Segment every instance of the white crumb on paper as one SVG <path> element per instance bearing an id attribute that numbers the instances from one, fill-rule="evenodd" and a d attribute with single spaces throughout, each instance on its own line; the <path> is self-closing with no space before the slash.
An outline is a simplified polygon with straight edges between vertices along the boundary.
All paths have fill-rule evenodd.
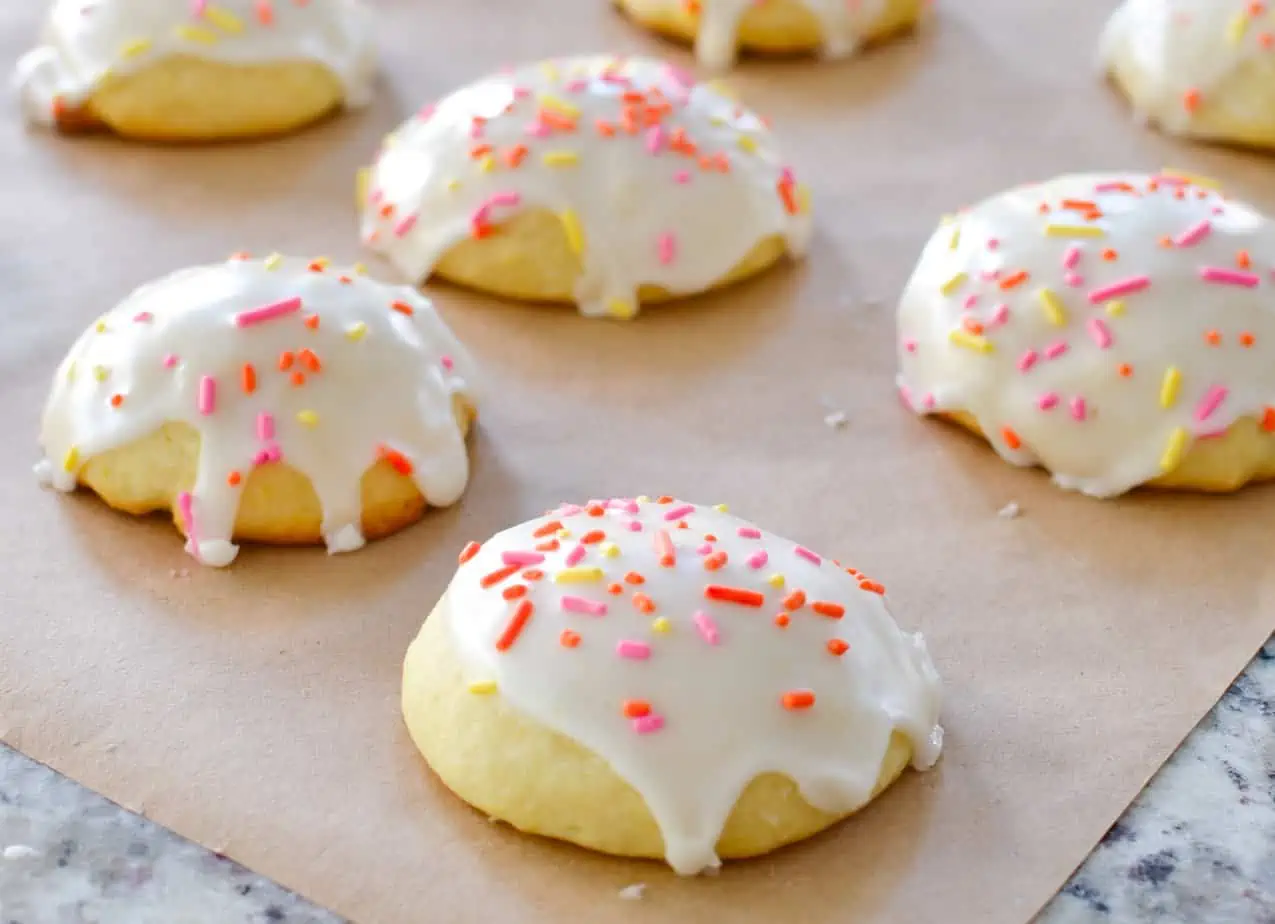
<path id="1" fill-rule="evenodd" d="M 1015 502 L 1009 502 L 998 511 L 998 516 L 1003 519 L 1012 519 L 1018 517 L 1021 512 L 1020 506 Z"/>
<path id="2" fill-rule="evenodd" d="M 624 900 L 639 900 L 643 898 L 647 887 L 645 883 L 634 883 L 619 890 L 619 897 Z"/>
<path id="3" fill-rule="evenodd" d="M 10 861 L 15 861 L 35 858 L 40 856 L 40 852 L 34 848 L 24 845 L 16 844 L 4 848 L 2 855 L 5 860 Z"/>
<path id="4" fill-rule="evenodd" d="M 847 417 L 845 413 L 840 411 L 836 411 L 826 415 L 824 418 L 825 425 L 833 429 L 839 429 L 845 427 L 847 423 Z"/>

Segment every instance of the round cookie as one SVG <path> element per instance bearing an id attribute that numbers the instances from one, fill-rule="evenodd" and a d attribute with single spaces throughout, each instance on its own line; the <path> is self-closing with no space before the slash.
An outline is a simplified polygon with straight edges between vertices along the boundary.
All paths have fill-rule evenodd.
<path id="1" fill-rule="evenodd" d="M 1220 142 L 1275 149 L 1275 5 L 1251 0 L 1126 0 L 1112 16 L 1103 34 L 1100 53 L 1104 67 L 1140 114 L 1169 133 Z"/>
<path id="2" fill-rule="evenodd" d="M 425 298 L 408 287 L 384 285 L 351 271 L 275 255 L 259 261 L 238 256 L 223 264 L 183 270 L 140 288 L 92 325 L 74 345 L 57 372 L 42 420 L 40 480 L 62 491 L 87 486 L 113 507 L 136 515 L 171 510 L 193 556 L 207 565 L 227 566 L 238 552 L 234 541 L 298 544 L 325 542 L 330 553 L 353 550 L 416 521 L 428 506 L 447 506 L 460 498 L 469 477 L 465 435 L 474 416 L 473 364 Z"/>
<path id="3" fill-rule="evenodd" d="M 1093 174 L 1069 176 L 1001 193 L 944 222 L 927 245 L 902 297 L 898 313 L 899 385 L 905 401 L 915 412 L 948 417 L 983 435 L 1009 463 L 1044 466 L 1058 485 L 1098 497 L 1115 496 L 1141 484 L 1223 492 L 1275 474 L 1275 224 L 1247 205 L 1225 199 L 1210 180 L 1175 174 Z"/>
<path id="4" fill-rule="evenodd" d="M 659 33 L 683 41 L 694 42 L 696 55 L 703 65 L 717 70 L 731 66 L 739 51 L 782 54 L 820 52 L 827 58 L 848 57 L 863 45 L 882 40 L 914 27 L 927 4 L 922 0 L 615 0 L 617 6 L 639 23 Z"/>
<path id="5" fill-rule="evenodd" d="M 888 613 L 883 587 L 860 573 L 714 508 L 661 497 L 571 504 L 466 547 L 457 573 L 406 655 L 402 706 L 410 733 L 432 769 L 462 799 L 521 830 L 566 840 L 610 854 L 664 859 L 681 874 L 695 874 L 729 858 L 761 854 L 812 835 L 856 811 L 892 783 L 906 767 L 929 768 L 941 752 L 940 683 L 921 636 L 902 632 Z"/>
<path id="6" fill-rule="evenodd" d="M 485 78 L 422 110 L 391 135 L 373 167 L 360 176 L 363 240 L 415 281 L 434 275 L 480 290 L 522 300 L 576 303 L 586 316 L 634 317 L 641 304 L 694 294 L 757 274 L 787 253 L 804 254 L 811 229 L 807 191 L 784 164 L 763 121 L 712 87 L 695 83 L 670 65 L 650 59 L 595 56 L 542 62 Z"/>
<path id="7" fill-rule="evenodd" d="M 357 106 L 370 102 L 375 66 L 372 17 L 362 0 L 55 0 L 47 19 L 39 46 L 20 60 L 14 80 L 28 120 L 66 130 L 108 129 L 122 136 L 156 141 L 213 141 L 287 133 L 346 105 Z"/>

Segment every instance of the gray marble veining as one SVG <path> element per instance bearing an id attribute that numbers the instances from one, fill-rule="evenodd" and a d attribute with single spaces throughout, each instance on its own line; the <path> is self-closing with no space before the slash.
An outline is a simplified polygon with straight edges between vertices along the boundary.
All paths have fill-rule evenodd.
<path id="1" fill-rule="evenodd" d="M 1093 922 L 1151 922 L 1165 924 L 1275 924 L 1275 636 L 1037 919 L 1036 924 L 1089 924 Z M 341 920 L 243 868 L 121 808 L 0 745 L 0 924 L 341 924 Z"/>

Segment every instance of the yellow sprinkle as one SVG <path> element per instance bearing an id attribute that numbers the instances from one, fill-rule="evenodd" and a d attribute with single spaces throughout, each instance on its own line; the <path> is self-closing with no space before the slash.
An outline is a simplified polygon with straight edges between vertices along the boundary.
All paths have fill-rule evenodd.
<path id="1" fill-rule="evenodd" d="M 566 569 L 557 573 L 554 578 L 555 583 L 588 583 L 601 581 L 603 577 L 602 569 L 596 568 L 574 568 Z"/>
<path id="2" fill-rule="evenodd" d="M 461 187 L 460 179 L 452 178 L 447 181 L 446 186 L 446 190 L 453 192 L 457 190 Z"/>
<path id="3" fill-rule="evenodd" d="M 982 353 L 990 353 L 994 351 L 994 345 L 981 335 L 974 335 L 962 329 L 957 329 L 950 332 L 949 339 L 953 344 Z"/>
<path id="4" fill-rule="evenodd" d="M 367 329 L 365 322 L 358 322 L 348 327 L 344 335 L 351 341 L 359 341 L 365 336 Z"/>
<path id="5" fill-rule="evenodd" d="M 282 255 L 276 252 L 266 257 L 263 264 L 266 270 L 272 271 L 278 268 L 281 264 L 283 260 Z"/>
<path id="6" fill-rule="evenodd" d="M 479 161 L 478 166 L 480 171 L 484 173 L 489 173 L 495 170 L 496 164 L 494 157 L 491 155 L 484 155 Z"/>
<path id="7" fill-rule="evenodd" d="M 1217 181 L 1208 177 L 1172 168 L 1165 167 L 1160 171 L 1162 176 L 1183 180 L 1191 184 L 1214 190 L 1220 190 L 1221 184 Z"/>
<path id="8" fill-rule="evenodd" d="M 1247 31 L 1250 21 L 1244 13 L 1238 13 L 1230 19 L 1227 29 L 1227 37 L 1231 44 L 1238 45 L 1243 39 Z"/>
<path id="9" fill-rule="evenodd" d="M 703 86 L 719 95 L 731 100 L 737 100 L 737 95 L 731 85 L 725 79 L 717 78 L 705 82 Z"/>
<path id="10" fill-rule="evenodd" d="M 957 216 L 950 214 L 943 214 L 940 218 L 940 227 L 952 224 L 957 220 Z"/>
<path id="11" fill-rule="evenodd" d="M 1163 376 L 1160 393 L 1160 403 L 1162 408 L 1167 409 L 1173 407 L 1176 402 L 1181 381 L 1181 371 L 1175 367 L 1169 367 Z"/>
<path id="12" fill-rule="evenodd" d="M 961 228 L 958 226 L 953 229 L 950 240 L 949 249 L 954 250 L 958 249 L 961 238 Z"/>
<path id="13" fill-rule="evenodd" d="M 538 99 L 542 106 L 556 111 L 570 118 L 575 119 L 579 117 L 581 113 L 579 108 L 565 100 L 558 97 L 547 94 L 541 94 Z"/>
<path id="14" fill-rule="evenodd" d="M 671 628 L 671 625 L 667 619 L 663 617 L 657 617 L 652 623 L 651 627 L 654 632 L 663 634 L 668 632 Z"/>
<path id="15" fill-rule="evenodd" d="M 1064 326 L 1066 322 L 1066 313 L 1060 298 L 1050 288 L 1042 288 L 1037 295 L 1046 316 L 1050 322 L 1056 326 Z"/>
<path id="16" fill-rule="evenodd" d="M 100 365 L 96 365 L 93 369 L 94 378 L 99 382 L 105 382 L 109 375 L 109 370 L 107 367 Z"/>
<path id="17" fill-rule="evenodd" d="M 724 513 L 729 513 L 729 508 L 727 504 L 718 504 L 714 505 L 712 509 L 717 512 Z"/>
<path id="18" fill-rule="evenodd" d="M 1098 238 L 1105 237 L 1106 233 L 1104 229 L 1095 225 L 1071 225 L 1049 224 L 1045 230 L 1045 235 L 1055 237 L 1085 237 Z"/>
<path id="19" fill-rule="evenodd" d="M 1113 300 L 1106 305 L 1106 310 L 1109 315 L 1114 317 L 1122 315 L 1125 309 L 1125 303 L 1121 300 Z"/>
<path id="20" fill-rule="evenodd" d="M 367 197 L 370 184 L 371 172 L 370 168 L 365 167 L 358 170 L 356 176 L 356 206 L 361 209 L 367 201 Z"/>
<path id="21" fill-rule="evenodd" d="M 174 30 L 180 38 L 190 41 L 210 45 L 215 44 L 220 40 L 218 35 L 210 30 L 200 27 L 188 25 L 181 25 Z"/>
<path id="22" fill-rule="evenodd" d="M 313 427 L 317 425 L 319 420 L 317 413 L 312 410 L 301 410 L 296 416 L 298 422 L 307 427 Z"/>
<path id="23" fill-rule="evenodd" d="M 726 125 L 727 121 L 723 116 L 716 114 L 709 116 L 709 123 L 715 127 L 720 127 Z"/>
<path id="24" fill-rule="evenodd" d="M 608 542 L 601 546 L 600 551 L 604 557 L 613 558 L 620 556 L 620 548 L 614 543 Z"/>
<path id="25" fill-rule="evenodd" d="M 811 206 L 811 191 L 805 184 L 799 183 L 796 188 L 797 202 L 798 212 L 802 214 L 809 213 Z"/>
<path id="26" fill-rule="evenodd" d="M 550 151 L 542 155 L 542 162 L 547 166 L 553 167 L 570 166 L 577 164 L 579 160 L 579 156 L 576 152 L 570 151 Z"/>
<path id="27" fill-rule="evenodd" d="M 77 363 L 71 362 L 67 369 L 67 375 L 66 377 L 68 382 L 74 382 L 76 378 L 77 368 Z"/>
<path id="28" fill-rule="evenodd" d="M 541 64 L 541 71 L 545 78 L 550 81 L 557 81 L 559 74 L 557 67 L 553 62 L 546 61 Z"/>
<path id="29" fill-rule="evenodd" d="M 101 333 L 105 333 L 108 329 L 105 321 L 98 320 L 95 325 L 95 331 L 100 334 Z"/>
<path id="30" fill-rule="evenodd" d="M 1160 461 L 1161 472 L 1169 472 L 1176 468 L 1180 463 L 1185 450 L 1188 436 L 1186 429 L 1178 426 L 1170 435 Z"/>
<path id="31" fill-rule="evenodd" d="M 469 692 L 480 695 L 485 695 L 495 693 L 497 689 L 497 685 L 495 681 L 491 680 L 479 681 L 470 683 L 468 687 Z"/>
<path id="32" fill-rule="evenodd" d="M 565 210 L 558 215 L 562 224 L 570 248 L 575 255 L 579 256 L 583 255 L 585 246 L 583 233 L 576 213 L 572 210 Z"/>
<path id="33" fill-rule="evenodd" d="M 968 275 L 964 272 L 959 272 L 941 285 L 940 290 L 944 296 L 950 296 L 956 292 L 968 279 Z"/>
<path id="34" fill-rule="evenodd" d="M 783 575 L 779 573 L 776 573 L 767 578 L 767 581 L 771 586 L 777 589 L 781 588 L 785 586 L 785 579 Z"/>
<path id="35" fill-rule="evenodd" d="M 641 504 L 650 502 L 649 496 L 641 495 L 635 499 L 637 503 Z"/>
<path id="36" fill-rule="evenodd" d="M 229 11 L 219 7 L 208 6 L 204 11 L 204 17 L 218 27 L 229 33 L 241 33 L 245 27 L 243 21 Z"/>
<path id="37" fill-rule="evenodd" d="M 560 539 L 564 539 L 571 538 L 573 534 L 569 529 L 562 528 L 556 533 L 556 537 Z"/>
<path id="38" fill-rule="evenodd" d="M 622 299 L 616 298 L 608 301 L 607 306 L 608 313 L 614 318 L 624 320 L 632 319 L 636 314 L 636 308 L 632 303 Z"/>
<path id="39" fill-rule="evenodd" d="M 741 135 L 738 139 L 738 146 L 743 150 L 751 153 L 757 151 L 757 143 L 755 139 L 749 136 Z"/>
<path id="40" fill-rule="evenodd" d="M 360 262 L 361 263 L 355 263 L 353 269 L 357 275 L 366 275 L 368 271 L 366 265 Z"/>
<path id="41" fill-rule="evenodd" d="M 138 38 L 125 43 L 120 52 L 122 58 L 130 58 L 139 56 L 143 54 L 151 48 L 153 44 L 150 39 L 142 38 Z"/>
<path id="42" fill-rule="evenodd" d="M 72 445 L 65 455 L 63 461 L 63 469 L 68 472 L 73 472 L 78 468 L 79 460 L 79 449 Z"/>

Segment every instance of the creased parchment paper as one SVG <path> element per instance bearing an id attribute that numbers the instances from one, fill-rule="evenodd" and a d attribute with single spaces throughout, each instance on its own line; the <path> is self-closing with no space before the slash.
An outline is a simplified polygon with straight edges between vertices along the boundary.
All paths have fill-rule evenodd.
<path id="1" fill-rule="evenodd" d="M 1106 3 L 947 2 L 925 33 L 846 63 L 747 61 L 731 79 L 745 100 L 770 116 L 815 195 L 819 227 L 810 260 L 710 298 L 651 310 L 633 324 L 582 321 L 573 311 L 510 305 L 439 286 L 432 290 L 446 318 L 485 366 L 491 391 L 473 447 L 476 471 L 466 500 L 394 538 L 341 558 L 315 550 L 247 549 L 230 571 L 204 570 L 185 557 L 169 523 L 118 516 L 90 497 L 42 493 L 31 476 L 39 411 L 55 364 L 82 328 L 137 285 L 173 269 L 245 249 L 358 260 L 353 177 L 385 132 L 421 104 L 506 62 L 593 50 L 650 51 L 690 65 L 686 51 L 642 34 L 599 0 L 379 0 L 385 76 L 376 106 L 282 141 L 174 150 L 26 133 L 11 110 L 0 125 L 4 221 L 0 226 L 0 422 L 0 555 L 0 731 L 10 745 L 365 924 L 666 920 L 1021 924 L 1052 894 L 1275 626 L 1275 575 L 1268 553 L 1275 489 L 1219 498 L 1142 494 L 1107 503 L 1059 492 L 1038 472 L 1013 470 L 968 436 L 906 414 L 894 396 L 893 301 L 939 215 L 1011 184 L 1075 170 L 1172 166 L 1224 178 L 1231 193 L 1275 211 L 1272 162 L 1253 155 L 1184 146 L 1140 129 L 1091 63 Z M 451 574 L 460 546 L 566 499 L 659 492 L 717 503 L 887 582 L 898 620 L 925 632 L 947 684 L 948 750 L 935 772 L 909 775 L 860 816 L 807 843 L 707 878 L 679 880 L 657 864 L 617 861 L 517 834 L 467 809 L 426 772 L 402 728 L 397 699 L 402 654 Z M 0 42 L 9 61 L 34 39 L 40 3 L 0 4 Z M 643 901 L 621 901 L 618 891 L 647 883 Z M 996 516 L 1011 501 L 1022 516 Z"/>

